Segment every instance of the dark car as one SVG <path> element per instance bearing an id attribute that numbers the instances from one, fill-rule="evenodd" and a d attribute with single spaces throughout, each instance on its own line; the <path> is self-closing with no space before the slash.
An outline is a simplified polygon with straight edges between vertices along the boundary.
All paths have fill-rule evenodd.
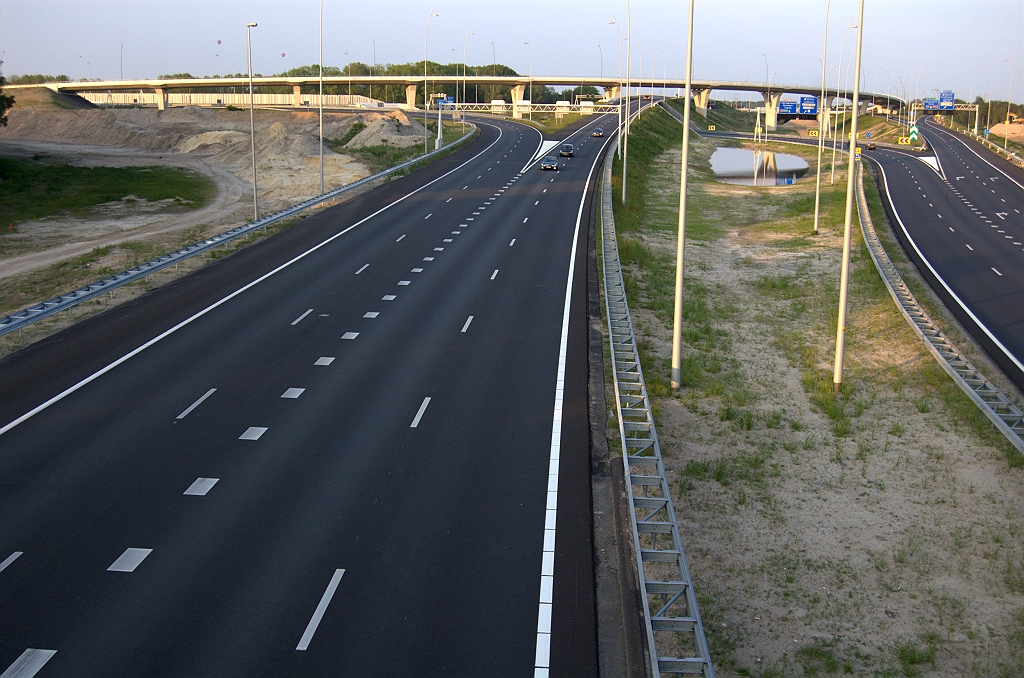
<path id="1" fill-rule="evenodd" d="M 592 137 L 602 137 L 604 136 L 604 132 L 602 128 L 595 128 L 592 133 Z"/>
<path id="2" fill-rule="evenodd" d="M 876 150 L 876 146 L 873 142 L 868 142 L 866 145 L 866 150 Z"/>
<path id="3" fill-rule="evenodd" d="M 558 163 L 557 159 L 553 156 L 545 156 L 540 163 L 540 170 L 558 170 Z"/>
<path id="4" fill-rule="evenodd" d="M 570 143 L 565 143 L 560 146 L 559 154 L 563 157 L 574 157 L 574 146 Z"/>

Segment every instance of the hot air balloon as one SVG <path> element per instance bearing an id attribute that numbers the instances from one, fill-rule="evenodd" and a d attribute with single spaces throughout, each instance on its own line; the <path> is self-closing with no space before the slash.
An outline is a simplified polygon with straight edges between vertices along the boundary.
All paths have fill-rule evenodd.
<path id="1" fill-rule="evenodd" d="M 218 45 L 220 45 L 222 41 L 218 39 L 217 41 L 216 41 Z"/>
<path id="2" fill-rule="evenodd" d="M 282 52 L 281 55 L 281 57 L 285 57 L 285 53 Z"/>

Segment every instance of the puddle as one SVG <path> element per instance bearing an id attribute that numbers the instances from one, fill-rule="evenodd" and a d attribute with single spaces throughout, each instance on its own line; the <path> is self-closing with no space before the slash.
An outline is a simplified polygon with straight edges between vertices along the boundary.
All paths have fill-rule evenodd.
<path id="1" fill-rule="evenodd" d="M 801 157 L 768 151 L 756 151 L 738 148 L 718 147 L 710 160 L 717 179 L 725 183 L 761 186 L 786 185 L 792 184 L 807 172 L 809 165 Z"/>

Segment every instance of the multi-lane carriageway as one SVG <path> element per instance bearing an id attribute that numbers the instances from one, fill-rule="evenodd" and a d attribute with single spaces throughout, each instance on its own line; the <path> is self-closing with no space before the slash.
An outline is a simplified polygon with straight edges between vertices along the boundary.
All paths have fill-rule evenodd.
<path id="1" fill-rule="evenodd" d="M 288 231 L 13 355 L 0 363 L 0 667 L 4 675 L 215 676 L 424 675 L 505 676 L 596 674 L 596 637 L 593 602 L 586 348 L 586 249 L 599 151 L 609 139 L 590 138 L 590 128 L 615 121 L 596 116 L 572 134 L 578 152 L 555 174 L 530 165 L 542 141 L 537 130 L 510 121 L 480 121 L 481 133 L 466 149 L 342 205 L 310 217 Z"/>
<path id="2" fill-rule="evenodd" d="M 947 306 L 1018 386 L 1024 388 L 1024 171 L 999 158 L 970 139 L 943 128 L 923 117 L 919 124 L 935 156 L 883 149 L 865 152 L 879 163 L 884 180 L 883 198 L 896 234 L 907 253 Z"/>

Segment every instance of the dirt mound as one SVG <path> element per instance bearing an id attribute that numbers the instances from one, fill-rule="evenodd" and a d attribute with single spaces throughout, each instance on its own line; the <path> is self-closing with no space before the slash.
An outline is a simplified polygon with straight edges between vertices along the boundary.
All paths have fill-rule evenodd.
<path id="1" fill-rule="evenodd" d="M 42 86 L 21 88 L 9 86 L 5 88 L 5 93 L 15 97 L 15 109 L 56 110 L 68 110 L 94 107 L 91 103 L 77 95 L 58 93 Z"/>
<path id="2" fill-rule="evenodd" d="M 375 119 L 349 141 L 346 147 L 351 148 L 361 148 L 372 146 L 388 145 L 402 147 L 407 147 L 417 144 L 424 138 L 424 127 L 401 112 L 397 113 Z"/>
<path id="3" fill-rule="evenodd" d="M 1024 124 L 1011 123 L 1008 127 L 1005 123 L 999 123 L 991 127 L 992 134 L 1002 137 L 1004 136 L 1009 139 L 1015 141 L 1024 141 Z"/>

